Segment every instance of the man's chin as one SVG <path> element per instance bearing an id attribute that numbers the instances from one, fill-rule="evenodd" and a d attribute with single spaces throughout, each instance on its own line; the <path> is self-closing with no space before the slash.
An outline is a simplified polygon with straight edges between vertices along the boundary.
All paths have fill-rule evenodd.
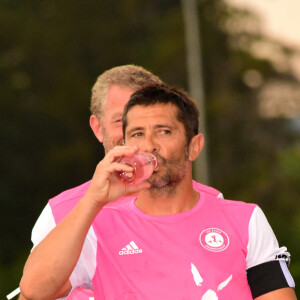
<path id="1" fill-rule="evenodd" d="M 176 185 L 177 181 L 175 180 L 173 181 L 168 178 L 168 179 L 163 178 L 155 179 L 151 178 L 147 181 L 151 184 L 150 189 L 161 189 L 165 187 L 172 186 Z"/>
<path id="2" fill-rule="evenodd" d="M 149 189 L 159 189 L 167 186 L 168 184 L 169 183 L 162 182 L 156 183 L 158 182 L 152 183 L 154 182 L 150 182 L 151 185 Z"/>

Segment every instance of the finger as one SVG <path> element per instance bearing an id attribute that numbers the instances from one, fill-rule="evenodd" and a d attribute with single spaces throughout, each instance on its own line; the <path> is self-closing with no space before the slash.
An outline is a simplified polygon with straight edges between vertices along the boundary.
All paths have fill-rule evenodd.
<path id="1" fill-rule="evenodd" d="M 135 172 L 135 168 L 127 164 L 115 162 L 108 164 L 99 166 L 99 171 L 95 173 L 93 179 L 97 181 L 99 185 L 100 183 L 105 181 L 108 180 L 113 184 L 118 182 L 125 178 L 122 177 L 125 176 L 130 179 L 130 178 L 134 176 Z"/>
<path id="2" fill-rule="evenodd" d="M 117 146 L 108 152 L 105 158 L 109 163 L 113 162 L 118 158 L 124 156 L 131 156 L 138 152 L 139 151 L 139 147 L 135 146 Z"/>
<path id="3" fill-rule="evenodd" d="M 134 168 L 128 164 L 120 163 L 116 160 L 117 157 L 121 157 L 124 155 L 128 155 L 132 153 L 134 154 L 138 149 L 130 147 L 132 148 L 128 149 L 116 149 L 116 151 L 107 154 L 101 162 L 97 165 L 96 169 L 97 177 L 103 175 L 108 178 L 113 172 L 122 172 L 120 171 L 129 172 L 134 172 Z"/>
<path id="4" fill-rule="evenodd" d="M 113 163 L 114 167 L 113 171 L 111 174 L 111 179 L 110 177 L 111 182 L 115 182 L 115 179 L 119 181 L 120 180 L 122 180 L 122 174 L 128 178 L 132 178 L 134 175 L 134 169 L 132 166 L 124 164 L 118 163 Z"/>

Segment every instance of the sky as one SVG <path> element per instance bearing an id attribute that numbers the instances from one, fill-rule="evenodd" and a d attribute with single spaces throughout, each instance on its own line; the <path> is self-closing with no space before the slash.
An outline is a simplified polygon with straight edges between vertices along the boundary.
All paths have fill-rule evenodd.
<path id="1" fill-rule="evenodd" d="M 276 40 L 280 41 L 285 45 L 295 49 L 299 49 L 299 54 L 300 52 L 300 0 L 227 0 L 228 3 L 239 6 L 238 7 L 250 9 L 259 15 L 261 22 L 261 30 L 266 35 Z M 267 86 L 260 95 L 260 108 L 259 108 L 261 116 L 269 118 L 280 116 L 284 116 L 298 121 L 300 117 L 300 86 L 292 86 L 282 85 L 279 83 L 275 83 L 275 84 Z M 291 67 L 295 76 L 300 80 L 300 54 L 293 57 Z"/>
<path id="2" fill-rule="evenodd" d="M 270 36 L 280 40 L 287 44 L 287 46 L 292 46 L 296 47 L 300 50 L 300 0 L 226 0 L 230 3 L 243 7 L 250 8 L 258 12 L 261 17 L 262 21 L 263 30 Z"/>

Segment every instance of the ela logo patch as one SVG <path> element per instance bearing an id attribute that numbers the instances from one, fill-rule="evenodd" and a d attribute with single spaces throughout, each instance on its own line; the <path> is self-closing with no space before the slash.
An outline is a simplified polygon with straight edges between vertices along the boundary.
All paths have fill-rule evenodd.
<path id="1" fill-rule="evenodd" d="M 209 228 L 202 231 L 199 238 L 200 243 L 206 250 L 214 252 L 219 252 L 223 251 L 228 247 L 229 243 L 229 239 L 227 234 L 223 231 L 217 228 Z"/>

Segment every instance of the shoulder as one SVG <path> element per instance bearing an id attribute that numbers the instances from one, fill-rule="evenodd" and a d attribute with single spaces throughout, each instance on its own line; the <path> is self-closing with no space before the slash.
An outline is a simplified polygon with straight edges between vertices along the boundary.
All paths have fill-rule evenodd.
<path id="1" fill-rule="evenodd" d="M 214 188 L 197 182 L 193 180 L 193 185 L 194 189 L 195 189 L 200 192 L 213 196 L 220 198 L 223 198 L 223 194 L 221 192 Z"/>
<path id="2" fill-rule="evenodd" d="M 249 225 L 251 221 L 253 215 L 256 209 L 257 205 L 252 203 L 247 203 L 242 201 L 223 199 L 207 195 L 206 194 L 203 198 L 203 204 L 201 208 L 202 214 L 209 217 L 210 220 L 214 219 L 216 223 L 228 224 L 229 228 L 235 228 L 236 232 L 239 232 L 243 239 L 246 244 L 248 240 L 247 238 L 248 236 Z"/>
<path id="3" fill-rule="evenodd" d="M 225 199 L 208 195 L 206 195 L 206 203 L 213 206 L 217 207 L 225 212 L 227 212 L 230 214 L 239 213 L 246 213 L 252 215 L 252 214 L 258 206 L 254 203 L 247 203 L 242 201 L 236 200 Z"/>
<path id="4" fill-rule="evenodd" d="M 242 201 L 234 200 L 220 199 L 219 202 L 220 202 L 224 212 L 232 219 L 234 220 L 234 219 L 242 222 L 246 224 L 245 225 L 249 226 L 249 224 L 258 207 L 257 204 L 251 203 L 247 203 Z"/>
<path id="5" fill-rule="evenodd" d="M 50 199 L 48 203 L 51 208 L 53 216 L 55 220 L 56 224 L 62 220 L 77 204 L 79 201 L 85 194 L 90 184 L 90 181 L 87 182 L 82 184 L 78 186 L 71 189 L 69 189 Z"/>
<path id="6" fill-rule="evenodd" d="M 49 203 L 52 209 L 53 208 L 62 205 L 67 202 L 73 202 L 75 201 L 76 203 L 83 197 L 87 190 L 90 184 L 90 181 L 89 181 L 70 189 L 64 191 L 49 200 Z"/>
<path id="7" fill-rule="evenodd" d="M 223 206 L 227 209 L 234 210 L 249 210 L 253 212 L 258 205 L 254 203 L 248 203 L 243 201 L 237 200 L 224 199 L 220 199 L 219 201 L 218 199 L 218 203 Z"/>

